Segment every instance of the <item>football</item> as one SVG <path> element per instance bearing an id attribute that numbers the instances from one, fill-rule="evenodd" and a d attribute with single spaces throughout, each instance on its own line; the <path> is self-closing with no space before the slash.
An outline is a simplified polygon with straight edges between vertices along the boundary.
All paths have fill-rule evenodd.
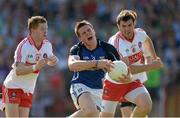
<path id="1" fill-rule="evenodd" d="M 126 75 L 128 74 L 128 68 L 126 64 L 122 61 L 113 61 L 114 65 L 114 68 L 109 72 L 108 73 L 109 77 L 113 80 L 118 82 L 119 81 L 119 77 L 124 77 L 122 76 L 123 74 Z"/>

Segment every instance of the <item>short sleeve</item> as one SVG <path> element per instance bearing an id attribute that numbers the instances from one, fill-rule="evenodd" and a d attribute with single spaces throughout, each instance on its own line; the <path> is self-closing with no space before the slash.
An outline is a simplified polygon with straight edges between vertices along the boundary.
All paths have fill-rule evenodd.
<path id="1" fill-rule="evenodd" d="M 104 42 L 103 44 L 103 48 L 106 50 L 108 57 L 108 59 L 112 60 L 110 61 L 120 60 L 119 54 L 118 53 L 114 46 L 110 44 Z"/>
<path id="2" fill-rule="evenodd" d="M 80 48 L 76 45 L 75 45 L 70 49 L 69 54 L 70 55 L 78 55 L 79 49 Z"/>
<path id="3" fill-rule="evenodd" d="M 48 47 L 47 50 L 48 48 L 47 52 L 49 58 L 50 57 L 54 55 L 53 52 L 52 44 L 49 42 L 48 43 Z"/>
<path id="4" fill-rule="evenodd" d="M 21 41 L 23 42 L 19 43 L 15 51 L 14 58 L 14 62 L 21 62 L 25 63 L 26 61 L 27 53 L 27 49 L 25 45 L 25 41 Z"/>
<path id="5" fill-rule="evenodd" d="M 115 37 L 114 39 L 115 36 L 111 36 L 108 41 L 109 44 L 114 45 L 114 41 Z"/>
<path id="6" fill-rule="evenodd" d="M 144 30 L 140 28 L 136 28 L 136 32 L 137 30 L 138 34 L 140 34 L 140 36 L 143 43 L 147 38 L 149 36 L 147 34 Z"/>

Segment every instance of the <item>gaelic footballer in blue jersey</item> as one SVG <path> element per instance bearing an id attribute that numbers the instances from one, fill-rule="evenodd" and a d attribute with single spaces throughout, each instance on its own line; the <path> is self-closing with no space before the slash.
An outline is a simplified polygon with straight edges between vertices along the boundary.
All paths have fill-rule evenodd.
<path id="1" fill-rule="evenodd" d="M 74 72 L 74 74 L 71 83 L 70 93 L 74 103 L 78 111 L 77 111 L 70 116 L 73 117 L 85 117 L 89 116 L 94 117 L 98 117 L 99 115 L 99 110 L 101 110 L 102 87 L 102 82 L 104 78 L 106 71 L 110 71 L 110 70 L 113 66 L 113 65 L 112 61 L 117 60 L 119 60 L 119 56 L 117 51 L 116 50 L 113 46 L 98 39 L 97 39 L 95 31 L 93 27 L 88 21 L 84 20 L 83 21 L 77 22 L 75 28 L 75 32 L 77 36 L 79 39 L 79 43 L 73 46 L 70 50 L 68 62 L 69 69 Z"/>

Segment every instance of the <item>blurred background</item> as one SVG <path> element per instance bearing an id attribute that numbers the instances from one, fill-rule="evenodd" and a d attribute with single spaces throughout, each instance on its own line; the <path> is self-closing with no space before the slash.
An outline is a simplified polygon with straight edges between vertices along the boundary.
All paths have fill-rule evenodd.
<path id="1" fill-rule="evenodd" d="M 28 18 L 34 15 L 42 15 L 47 18 L 49 27 L 48 38 L 52 43 L 54 47 L 54 52 L 60 60 L 57 66 L 53 68 L 48 67 L 42 70 L 36 86 L 32 109 L 30 115 L 34 117 L 57 116 L 62 117 L 70 115 L 76 110 L 72 102 L 69 91 L 72 74 L 68 69 L 67 62 L 68 53 L 71 46 L 75 44 L 78 40 L 74 32 L 74 28 L 75 22 L 84 19 L 88 20 L 94 25 L 97 32 L 97 36 L 102 40 L 107 41 L 109 37 L 117 31 L 116 22 L 116 17 L 122 9 L 131 9 L 136 11 L 138 15 L 137 26 L 145 30 L 154 42 L 155 49 L 165 64 L 165 68 L 161 70 L 152 71 L 148 73 L 150 79 L 145 83 L 150 93 L 153 100 L 153 109 L 149 116 L 159 117 L 160 116 L 180 116 L 180 0 L 0 0 L 0 84 L 1 86 L 13 63 L 13 57 L 16 46 L 28 33 L 27 26 L 27 22 Z M 120 116 L 119 110 L 117 110 L 116 116 Z M 0 116 L 4 116 L 4 112 L 0 112 Z"/>

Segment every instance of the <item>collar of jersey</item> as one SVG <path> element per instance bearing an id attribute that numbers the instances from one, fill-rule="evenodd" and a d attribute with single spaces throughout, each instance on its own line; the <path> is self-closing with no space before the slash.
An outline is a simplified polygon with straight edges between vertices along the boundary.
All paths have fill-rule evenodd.
<path id="1" fill-rule="evenodd" d="M 29 40 L 30 44 L 35 46 L 37 50 L 40 50 L 43 44 L 44 40 L 41 42 L 41 46 L 38 48 L 35 43 L 33 39 L 29 34 L 27 38 Z"/>
<path id="2" fill-rule="evenodd" d="M 97 48 L 101 46 L 101 40 L 99 39 L 97 39 L 97 44 L 96 48 L 91 51 L 93 51 L 97 49 Z M 79 46 L 80 45 L 84 47 L 88 50 L 90 50 L 86 48 L 82 42 L 79 42 Z"/>

